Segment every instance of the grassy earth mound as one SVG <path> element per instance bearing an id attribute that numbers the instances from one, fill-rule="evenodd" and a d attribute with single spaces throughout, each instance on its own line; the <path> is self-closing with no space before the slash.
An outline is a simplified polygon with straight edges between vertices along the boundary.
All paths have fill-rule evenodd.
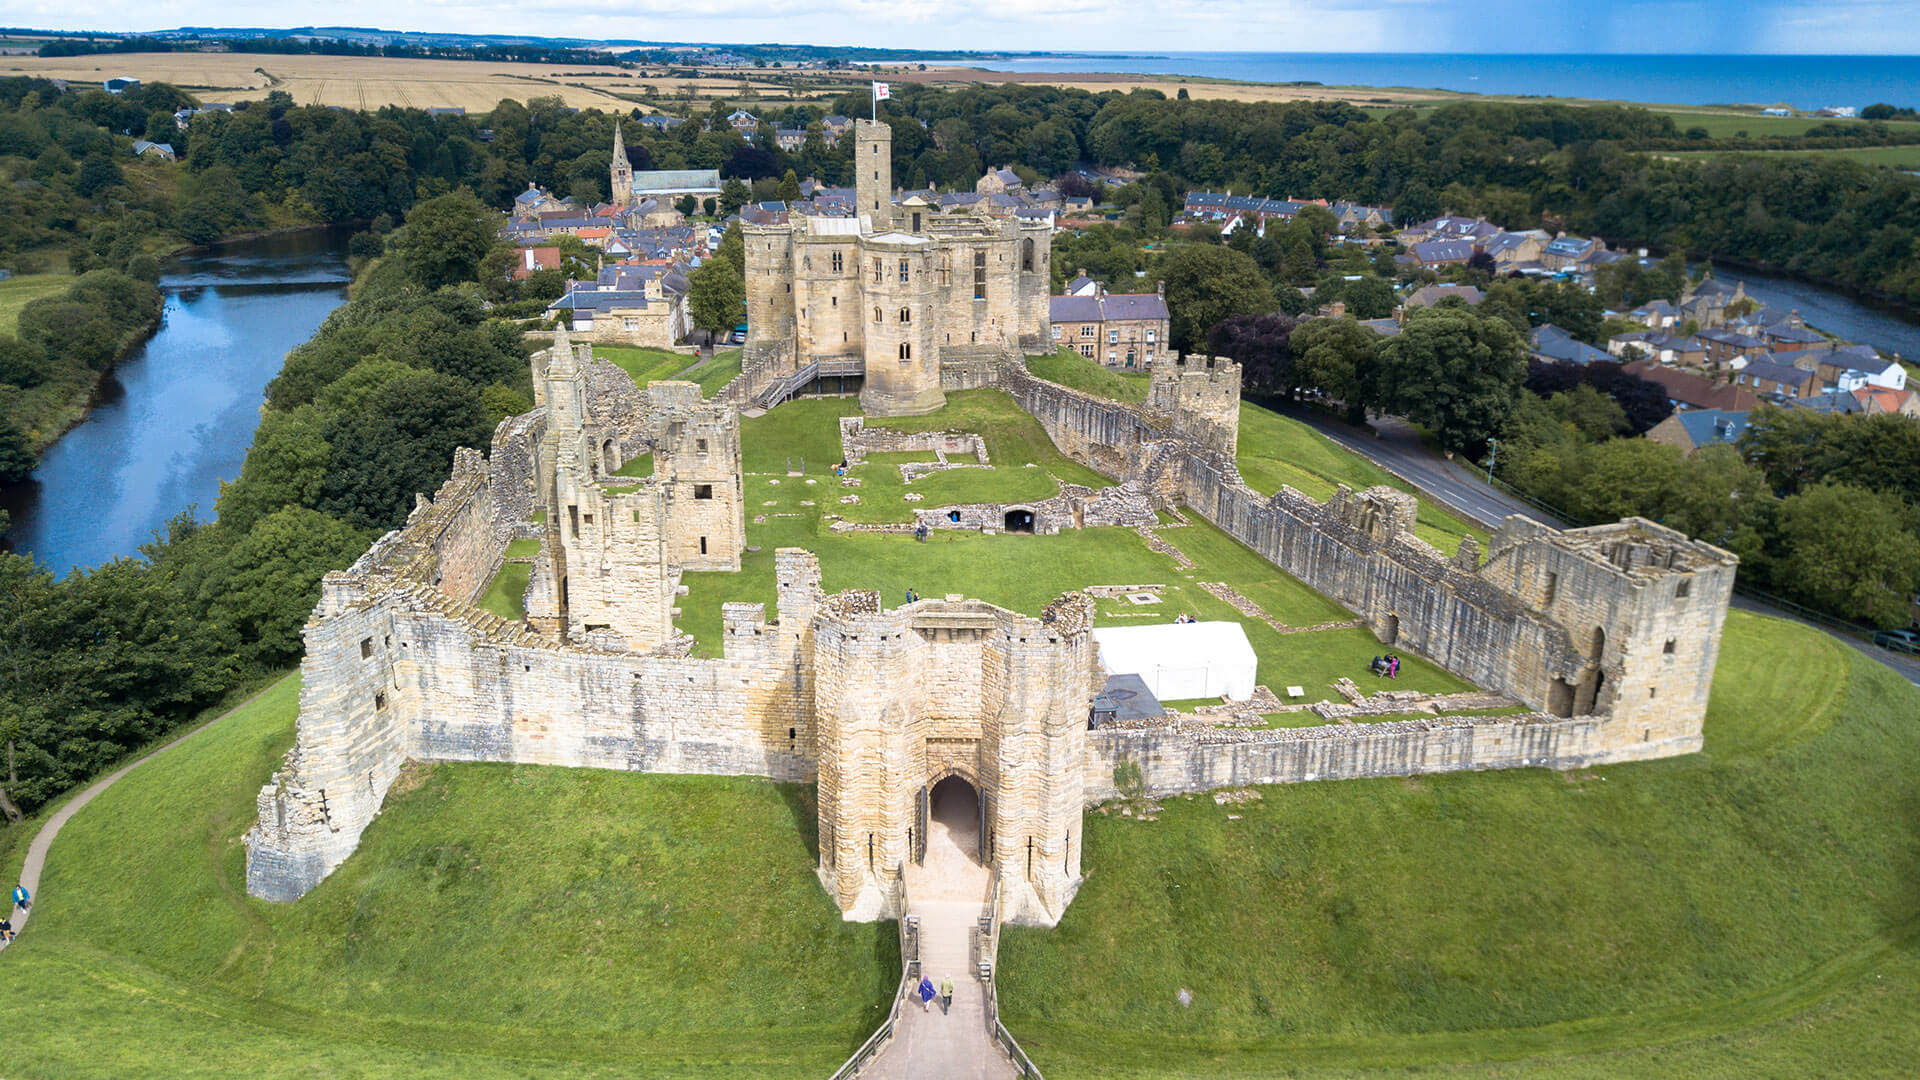
<path id="1" fill-rule="evenodd" d="M 0 995 L 8 1077 L 232 1076 L 574 1076 L 726 1074 L 752 1076 L 826 1075 L 866 1037 L 889 1005 L 899 974 L 894 925 L 844 923 L 813 877 L 811 789 L 745 779 L 674 777 L 503 765 L 441 765 L 408 770 L 352 858 L 298 904 L 269 904 L 245 896 L 242 835 L 255 818 L 254 793 L 291 743 L 299 680 L 289 677 L 236 715 L 126 777 L 70 822 L 52 849 L 32 931 L 3 957 L 12 994 Z"/>
<path id="2" fill-rule="evenodd" d="M 1920 694 L 1885 668 L 1805 627 L 1734 611 L 1728 623 L 1701 755 L 1568 773 L 1525 770 L 1265 787 L 1257 801 L 1219 806 L 1208 796 L 1170 799 L 1153 822 L 1090 813 L 1086 827 L 1087 882 L 1055 931 L 1009 929 L 1000 956 L 1004 1020 L 1050 1077 L 1328 1075 L 1429 1065 L 1448 1075 L 1900 1075 L 1918 1048 L 1909 1011 L 1920 997 L 1915 914 L 1920 868 Z"/>

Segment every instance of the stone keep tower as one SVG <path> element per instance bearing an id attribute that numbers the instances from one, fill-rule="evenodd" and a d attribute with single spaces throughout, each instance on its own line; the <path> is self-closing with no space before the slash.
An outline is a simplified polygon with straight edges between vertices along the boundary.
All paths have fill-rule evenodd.
<path id="1" fill-rule="evenodd" d="M 620 123 L 616 116 L 614 127 L 614 138 L 611 168 L 612 205 L 624 209 L 633 204 L 633 169 L 626 153 Z"/>
<path id="2" fill-rule="evenodd" d="M 854 120 L 854 161 L 857 215 L 867 219 L 869 231 L 877 233 L 889 231 L 893 227 L 894 211 L 892 200 L 891 157 L 891 130 L 888 125 L 874 121 Z"/>
<path id="3" fill-rule="evenodd" d="M 927 239 L 891 231 L 868 238 L 863 247 L 868 261 L 865 293 L 868 321 L 864 353 L 865 376 L 860 398 L 862 410 L 872 415 L 917 415 L 934 411 L 946 404 L 940 377 L 940 354 L 933 331 L 931 271 Z"/>

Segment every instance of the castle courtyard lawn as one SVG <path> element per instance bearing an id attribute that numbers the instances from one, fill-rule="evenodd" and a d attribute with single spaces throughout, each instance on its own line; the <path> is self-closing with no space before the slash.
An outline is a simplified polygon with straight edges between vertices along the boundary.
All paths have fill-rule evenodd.
<path id="1" fill-rule="evenodd" d="M 255 818 L 255 795 L 291 743 L 299 680 L 290 676 L 239 715 L 135 771 L 74 818 L 52 849 L 30 932 L 0 958 L 10 992 L 0 997 L 8 1077 L 247 1076 L 464 1077 L 679 1075 L 826 1076 L 883 1017 L 899 976 L 894 924 L 844 924 L 814 878 L 812 790 L 755 780 L 657 776 L 549 767 L 466 764 L 410 768 L 351 859 L 298 904 L 272 904 L 245 897 L 242 835 Z"/>
<path id="2" fill-rule="evenodd" d="M 524 595 L 531 577 L 531 564 L 527 562 L 504 562 L 477 603 L 479 607 L 503 619 L 518 621 L 525 618 Z M 516 545 L 529 541 L 514 541 Z M 537 549 L 538 541 L 531 541 Z"/>
<path id="3" fill-rule="evenodd" d="M 1701 755 L 1566 773 L 1524 770 L 1260 787 L 1260 800 L 1222 807 L 1206 796 L 1169 798 L 1152 822 L 1095 814 L 1086 819 L 1085 884 L 1056 930 L 1009 928 L 1000 952 L 1002 1017 L 1048 1077 L 1358 1076 L 1413 1071 L 1444 1076 L 1908 1076 L 1919 1043 L 1920 957 L 1915 885 L 1920 875 L 1920 694 L 1881 666 L 1809 629 L 1736 611 L 1730 615 Z"/>

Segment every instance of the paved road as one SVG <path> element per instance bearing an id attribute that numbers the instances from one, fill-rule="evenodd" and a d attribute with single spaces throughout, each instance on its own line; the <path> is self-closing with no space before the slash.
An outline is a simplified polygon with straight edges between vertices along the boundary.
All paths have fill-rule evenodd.
<path id="1" fill-rule="evenodd" d="M 66 823 L 97 796 L 136 768 L 188 740 L 224 722 L 276 685 L 276 681 L 216 718 L 177 737 L 96 781 L 59 809 L 44 823 L 31 842 L 21 873 L 20 883 L 26 887 L 32 899 L 33 909 L 38 911 L 44 900 L 40 888 L 40 880 L 50 846 Z M 31 911 L 14 908 L 11 917 L 16 933 L 23 931 Z M 3 891 L 11 893 L 11 885 Z"/>
<path id="2" fill-rule="evenodd" d="M 1278 411 L 1303 422 L 1334 441 L 1385 468 L 1458 513 L 1488 528 L 1496 528 L 1508 515 L 1517 514 L 1560 528 L 1566 524 L 1488 485 L 1480 472 L 1450 461 L 1426 446 L 1412 427 L 1396 418 L 1376 419 L 1372 429 L 1359 429 L 1306 408 L 1277 405 Z M 1737 595 L 1732 600 L 1734 607 L 1792 620 L 1823 632 L 1889 668 L 1920 687 L 1920 658 L 1889 652 L 1857 637 L 1809 621 L 1765 603 Z"/>

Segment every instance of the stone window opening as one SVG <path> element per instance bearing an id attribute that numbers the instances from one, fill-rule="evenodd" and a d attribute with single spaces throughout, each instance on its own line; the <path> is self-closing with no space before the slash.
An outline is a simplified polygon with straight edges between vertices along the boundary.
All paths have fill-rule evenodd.
<path id="1" fill-rule="evenodd" d="M 696 439 L 696 451 L 699 455 L 708 453 L 708 441 L 703 438 L 701 439 Z"/>
<path id="2" fill-rule="evenodd" d="M 844 262 L 843 253 L 839 251 L 833 251 L 830 256 L 831 270 L 836 273 L 844 272 Z"/>
<path id="3" fill-rule="evenodd" d="M 383 637 L 383 646 L 387 647 L 391 647 L 391 636 L 389 635 Z"/>
<path id="4" fill-rule="evenodd" d="M 830 297 L 830 307 L 837 308 L 837 296 L 833 296 L 835 297 Z"/>
<path id="5" fill-rule="evenodd" d="M 1691 580 L 1683 579 L 1676 586 L 1674 595 L 1676 599 L 1689 597 Z"/>
<path id="6" fill-rule="evenodd" d="M 570 534 L 572 537 L 577 539 L 579 535 L 579 516 L 577 504 L 568 506 Z"/>
<path id="7" fill-rule="evenodd" d="M 1676 650 L 1676 639 L 1667 639 L 1664 644 L 1663 649 L 1663 654 L 1670 656 L 1675 654 Z"/>
<path id="8" fill-rule="evenodd" d="M 1027 876 L 1031 880 L 1033 867 L 1033 856 L 1034 842 L 1032 837 L 1028 837 L 1027 848 Z"/>
<path id="9" fill-rule="evenodd" d="M 974 299 L 981 300 L 986 299 L 986 253 L 984 249 L 976 249 L 973 254 Z"/>
<path id="10" fill-rule="evenodd" d="M 709 500 L 713 498 L 712 484 L 696 484 L 694 490 L 694 498 L 697 500 Z"/>
<path id="11" fill-rule="evenodd" d="M 875 839 L 874 834 L 870 832 L 868 838 L 868 848 L 869 868 L 871 872 L 875 867 Z"/>
<path id="12" fill-rule="evenodd" d="M 903 307 L 899 311 L 899 323 L 910 323 L 911 319 L 910 308 Z"/>
<path id="13" fill-rule="evenodd" d="M 372 654 L 372 640 L 370 637 L 361 640 L 360 645 L 360 654 L 363 659 L 371 658 Z"/>
<path id="14" fill-rule="evenodd" d="M 701 536 L 699 539 L 699 552 L 702 556 L 708 554 L 708 546 L 707 537 Z"/>
<path id="15" fill-rule="evenodd" d="M 879 324 L 883 322 L 883 314 L 880 308 L 876 307 L 874 310 L 874 323 Z"/>
<path id="16" fill-rule="evenodd" d="M 374 706 L 377 711 L 383 711 L 387 705 L 387 698 L 384 692 L 377 692 L 374 696 Z"/>
<path id="17" fill-rule="evenodd" d="M 911 345 L 908 343 L 902 343 L 899 347 L 899 359 L 904 362 L 912 360 Z"/>
<path id="18" fill-rule="evenodd" d="M 1557 573 L 1549 572 L 1546 576 L 1546 582 L 1543 599 L 1544 605 L 1550 605 L 1554 602 L 1557 592 L 1557 585 L 1558 577 Z"/>
<path id="19" fill-rule="evenodd" d="M 1022 240 L 1021 255 L 1021 269 L 1025 272 L 1033 272 L 1034 266 L 1035 245 L 1033 238 L 1029 237 Z"/>
<path id="20" fill-rule="evenodd" d="M 910 261 L 902 258 L 899 262 L 899 283 L 906 284 L 910 282 Z"/>
<path id="21" fill-rule="evenodd" d="M 874 285 L 882 283 L 884 275 L 883 264 L 883 260 L 877 257 L 872 260 L 872 277 Z"/>

